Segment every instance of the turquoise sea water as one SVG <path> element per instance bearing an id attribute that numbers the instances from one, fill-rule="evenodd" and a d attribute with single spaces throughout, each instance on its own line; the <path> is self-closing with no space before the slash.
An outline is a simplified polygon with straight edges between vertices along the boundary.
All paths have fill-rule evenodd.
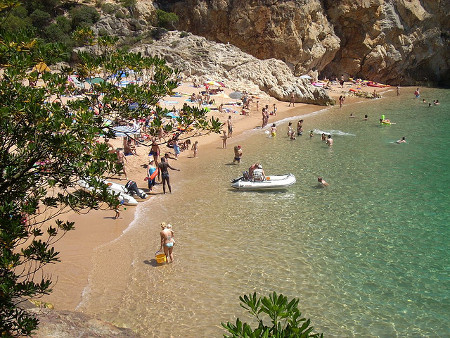
<path id="1" fill-rule="evenodd" d="M 390 93 L 384 99 L 331 108 L 303 118 L 305 134 L 292 142 L 286 137 L 287 120 L 279 123 L 277 137 L 269 139 L 263 130 L 257 129 L 231 139 L 227 150 L 215 149 L 207 154 L 199 152 L 200 159 L 192 159 L 184 169 L 185 181 L 179 184 L 176 174 L 172 175 L 174 194 L 159 197 L 158 207 L 153 200 L 140 206 L 136 220 L 122 237 L 98 250 L 89 284 L 79 308 L 121 325 L 132 327 L 145 336 L 166 337 L 220 337 L 224 332 L 219 323 L 246 317 L 238 299 L 239 295 L 256 291 L 265 295 L 272 291 L 299 298 L 303 315 L 311 319 L 316 330 L 328 336 L 362 337 L 429 336 L 449 336 L 449 218 L 450 192 L 449 156 L 450 104 L 448 90 L 422 89 L 422 98 L 429 100 L 439 99 L 441 105 L 429 107 L 405 91 L 399 98 Z M 243 192 L 230 189 L 230 179 L 238 176 L 255 161 L 263 163 L 266 174 L 294 173 L 297 179 L 296 185 L 283 192 Z M 164 220 L 173 223 L 176 235 L 175 264 L 156 267 L 153 255 L 159 244 L 159 222 Z M 239 166 L 231 165 L 233 144 L 241 144 L 244 150 L 243 163 Z M 320 139 L 321 131 L 333 134 L 334 146 L 328 147 Z M 381 127 L 378 121 L 382 113 L 395 124 Z M 326 188 L 317 188 L 317 176 L 322 176 L 331 185 Z M 407 144 L 394 143 L 405 135 Z M 315 130 L 315 136 L 310 139 L 307 130 Z M 292 118 L 294 126 L 300 118 Z"/>

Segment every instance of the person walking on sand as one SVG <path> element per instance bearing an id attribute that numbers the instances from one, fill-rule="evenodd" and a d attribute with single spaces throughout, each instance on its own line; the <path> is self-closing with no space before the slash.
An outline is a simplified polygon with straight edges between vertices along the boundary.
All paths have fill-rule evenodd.
<path id="1" fill-rule="evenodd" d="M 167 226 L 165 222 L 162 222 L 161 225 L 161 233 L 160 231 L 161 245 L 159 251 L 164 250 L 164 254 L 166 255 L 166 259 L 167 263 L 170 263 L 174 261 L 173 254 L 173 248 L 175 243 L 174 236 L 174 232 L 173 232 L 171 224 L 167 224 Z"/>
<path id="2" fill-rule="evenodd" d="M 291 103 L 294 108 L 295 106 L 295 93 L 296 92 L 292 91 L 290 97 L 290 102 L 288 107 L 292 106 L 291 105 Z"/>
<path id="3" fill-rule="evenodd" d="M 117 148 L 116 151 L 117 159 L 117 163 L 121 165 L 122 166 L 122 170 L 125 176 L 125 179 L 129 179 L 127 177 L 126 167 L 125 166 L 125 162 L 127 162 L 127 159 L 123 151 L 119 148 Z M 121 175 L 120 172 L 119 175 Z"/>
<path id="4" fill-rule="evenodd" d="M 232 118 L 230 114 L 227 121 L 228 135 L 228 137 L 231 138 L 232 136 L 233 131 L 233 127 Z"/>
<path id="5" fill-rule="evenodd" d="M 163 157 L 162 156 L 161 161 L 158 165 L 159 172 L 161 172 L 162 182 L 163 187 L 163 191 L 164 195 L 166 192 L 166 188 L 165 190 L 166 182 L 168 187 L 170 194 L 171 192 L 171 188 L 169 174 L 168 170 L 169 168 L 172 170 L 180 171 L 180 169 L 176 169 L 172 167 L 167 163 L 165 158 Z"/>
<path id="6" fill-rule="evenodd" d="M 222 141 L 222 148 L 225 149 L 227 148 L 227 134 L 225 130 L 223 130 Z"/>
<path id="7" fill-rule="evenodd" d="M 239 145 L 234 147 L 234 155 L 233 164 L 238 163 L 240 163 L 243 152 L 241 146 Z"/>
<path id="8" fill-rule="evenodd" d="M 198 153 L 198 141 L 195 141 L 191 149 L 192 151 L 193 149 L 193 156 L 194 158 L 197 157 Z"/>

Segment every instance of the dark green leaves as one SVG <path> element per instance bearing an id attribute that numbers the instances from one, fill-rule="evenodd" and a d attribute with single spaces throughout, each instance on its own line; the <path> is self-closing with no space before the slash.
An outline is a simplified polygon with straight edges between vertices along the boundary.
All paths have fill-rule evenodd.
<path id="1" fill-rule="evenodd" d="M 313 329 L 310 325 L 310 319 L 300 318 L 301 314 L 298 308 L 299 300 L 294 298 L 290 301 L 282 294 L 278 295 L 274 292 L 267 297 L 257 297 L 256 292 L 252 294 L 240 296 L 241 306 L 249 312 L 258 321 L 258 327 L 253 330 L 249 324 L 243 323 L 238 317 L 235 324 L 228 322 L 221 325 L 231 334 L 230 336 L 224 335 L 226 337 L 250 337 L 254 338 L 269 337 L 306 337 L 322 337 L 322 334 L 315 334 L 311 333 Z M 271 325 L 267 325 L 266 319 L 269 319 Z"/>

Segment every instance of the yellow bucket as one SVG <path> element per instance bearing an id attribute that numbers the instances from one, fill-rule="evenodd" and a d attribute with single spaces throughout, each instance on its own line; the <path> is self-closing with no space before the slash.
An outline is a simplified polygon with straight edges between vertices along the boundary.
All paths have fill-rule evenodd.
<path id="1" fill-rule="evenodd" d="M 159 251 L 155 253 L 155 257 L 158 264 L 161 264 L 166 262 L 166 257 L 164 253 L 160 253 Z"/>

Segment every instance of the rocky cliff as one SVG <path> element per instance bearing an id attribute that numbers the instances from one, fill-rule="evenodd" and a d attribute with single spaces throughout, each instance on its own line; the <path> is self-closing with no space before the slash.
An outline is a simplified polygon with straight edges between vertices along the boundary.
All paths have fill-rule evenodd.
<path id="1" fill-rule="evenodd" d="M 291 92 L 295 93 L 297 102 L 309 103 L 323 105 L 333 104 L 334 102 L 323 89 L 311 86 L 310 81 L 295 77 L 290 69 L 284 62 L 274 58 L 261 60 L 244 52 L 232 45 L 213 42 L 203 37 L 176 31 L 172 31 L 163 35 L 161 39 L 149 44 L 143 44 L 133 49 L 134 52 L 139 52 L 148 56 L 157 56 L 166 60 L 172 67 L 180 70 L 185 78 L 190 79 L 214 80 L 224 82 L 228 88 L 241 91 L 245 90 L 254 94 L 266 95 L 288 102 Z"/>
<path id="2" fill-rule="evenodd" d="M 449 50 L 450 2 L 446 0 L 255 0 L 166 0 L 154 2 L 162 9 L 175 12 L 180 18 L 178 28 L 216 41 L 232 44 L 260 59 L 275 58 L 286 62 L 297 75 L 316 69 L 323 76 L 333 77 L 342 75 L 365 78 L 392 84 L 438 83 L 449 84 Z"/>

